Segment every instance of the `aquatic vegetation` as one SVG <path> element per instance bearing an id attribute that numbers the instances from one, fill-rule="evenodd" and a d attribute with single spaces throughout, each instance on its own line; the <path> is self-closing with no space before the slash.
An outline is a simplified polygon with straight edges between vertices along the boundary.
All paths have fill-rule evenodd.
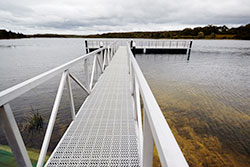
<path id="1" fill-rule="evenodd" d="M 33 136 L 33 133 L 38 131 L 39 133 L 42 129 L 43 131 L 44 123 L 44 118 L 40 115 L 38 111 L 35 112 L 33 109 L 32 112 L 29 113 L 26 117 L 26 123 L 25 121 L 23 127 L 22 131 L 26 131 L 27 130 L 30 135 L 30 132 Z"/>

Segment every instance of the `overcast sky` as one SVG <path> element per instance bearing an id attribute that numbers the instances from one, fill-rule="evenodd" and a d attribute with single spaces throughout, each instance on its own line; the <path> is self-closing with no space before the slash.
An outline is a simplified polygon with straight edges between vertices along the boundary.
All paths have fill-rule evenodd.
<path id="1" fill-rule="evenodd" d="M 0 29 L 6 29 L 27 34 L 40 33 L 52 33 L 75 34 L 88 34 L 108 32 L 133 31 L 147 31 L 182 29 L 186 27 L 204 26 L 210 24 L 219 25 L 238 26 L 242 24 L 250 23 L 250 0 L 0 0 Z"/>

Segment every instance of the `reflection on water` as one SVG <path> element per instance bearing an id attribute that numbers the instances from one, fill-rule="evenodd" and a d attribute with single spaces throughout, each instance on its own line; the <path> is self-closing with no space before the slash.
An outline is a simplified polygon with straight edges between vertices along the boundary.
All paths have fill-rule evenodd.
<path id="1" fill-rule="evenodd" d="M 250 41 L 194 41 L 194 47 L 192 52 L 190 62 L 186 61 L 186 55 L 137 55 L 136 58 L 143 72 L 151 87 L 153 92 L 171 127 L 188 161 L 191 166 L 245 166 L 250 165 L 250 54 Z"/>

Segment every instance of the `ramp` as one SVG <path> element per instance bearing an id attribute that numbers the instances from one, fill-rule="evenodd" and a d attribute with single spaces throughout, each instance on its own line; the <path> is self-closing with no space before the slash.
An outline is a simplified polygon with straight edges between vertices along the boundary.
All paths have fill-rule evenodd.
<path id="1" fill-rule="evenodd" d="M 75 119 L 71 124 L 56 148 L 45 166 L 51 167 L 62 166 L 74 167 L 79 166 L 125 166 L 127 167 L 134 166 L 132 167 L 141 166 L 138 138 L 136 130 L 136 125 L 134 119 L 134 112 L 130 82 L 131 79 L 128 73 L 129 69 L 128 62 L 128 55 L 126 47 L 120 47 L 114 56 L 110 64 L 100 78 L 94 89 L 80 109 Z"/>

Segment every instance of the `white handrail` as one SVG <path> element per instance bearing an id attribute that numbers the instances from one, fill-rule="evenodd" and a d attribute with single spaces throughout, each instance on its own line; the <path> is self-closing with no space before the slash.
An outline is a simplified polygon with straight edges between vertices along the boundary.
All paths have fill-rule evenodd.
<path id="1" fill-rule="evenodd" d="M 43 73 L 37 76 L 27 80 L 21 83 L 7 89 L 1 92 L 0 93 L 0 106 L 1 106 L 18 97 L 28 91 L 34 88 L 50 79 L 68 69 L 77 64 L 83 60 L 88 58 L 106 49 L 108 47 L 104 47 L 99 49 L 84 55 L 71 61 L 53 69 Z"/>
<path id="2" fill-rule="evenodd" d="M 167 123 L 161 110 L 155 99 L 153 94 L 135 58 L 128 44 L 129 58 L 131 62 L 131 70 L 135 75 L 131 75 L 135 77 L 133 80 L 138 82 L 140 94 L 142 98 L 144 106 L 144 110 L 143 117 L 144 115 L 143 126 L 143 151 L 142 149 L 143 155 L 143 166 L 152 166 L 153 143 L 150 138 L 152 135 L 159 155 L 162 166 L 173 167 L 188 167 L 186 160 L 175 139 L 168 124 Z"/>

